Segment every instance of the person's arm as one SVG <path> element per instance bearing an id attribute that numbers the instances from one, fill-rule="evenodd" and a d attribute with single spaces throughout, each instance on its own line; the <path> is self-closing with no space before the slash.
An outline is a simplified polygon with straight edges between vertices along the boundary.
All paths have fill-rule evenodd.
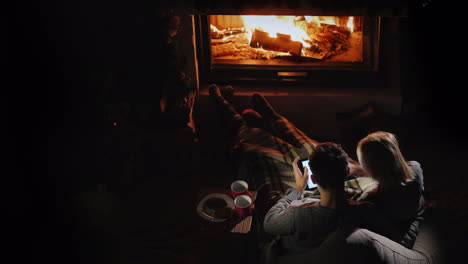
<path id="1" fill-rule="evenodd" d="M 286 235 L 290 234 L 294 232 L 294 207 L 290 207 L 290 204 L 295 200 L 297 200 L 302 197 L 306 187 L 308 178 L 308 171 L 307 166 L 302 173 L 297 164 L 299 157 L 296 157 L 292 164 L 295 178 L 296 187 L 290 191 L 282 198 L 270 209 L 265 217 L 264 222 L 264 227 L 265 231 L 271 234 L 276 235 Z"/>
<path id="2" fill-rule="evenodd" d="M 288 235 L 293 233 L 295 229 L 294 222 L 294 213 L 295 207 L 291 207 L 290 204 L 301 197 L 301 193 L 295 189 L 291 189 L 289 193 L 288 193 L 275 204 L 268 212 L 265 217 L 263 225 L 266 232 L 275 235 Z"/>
<path id="3" fill-rule="evenodd" d="M 410 225 L 407 231 L 403 236 L 402 240 L 399 243 L 406 247 L 411 249 L 413 247 L 416 240 L 417 236 L 418 235 L 421 223 L 425 220 L 423 216 L 419 216 L 415 218 L 415 219 Z"/>
<path id="4" fill-rule="evenodd" d="M 348 165 L 349 171 L 348 176 L 366 176 L 366 174 L 361 165 L 356 161 L 351 158 L 348 157 Z"/>
<path id="5" fill-rule="evenodd" d="M 292 165 L 295 179 L 296 186 L 295 189 L 300 193 L 301 197 L 306 188 L 309 176 L 308 168 L 304 166 L 304 171 L 301 171 L 298 166 L 299 156 L 297 156 L 294 160 Z"/>

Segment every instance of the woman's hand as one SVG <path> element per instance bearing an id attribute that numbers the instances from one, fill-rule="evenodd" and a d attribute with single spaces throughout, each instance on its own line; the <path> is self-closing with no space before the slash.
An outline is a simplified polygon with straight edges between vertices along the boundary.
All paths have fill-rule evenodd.
<path id="1" fill-rule="evenodd" d="M 299 160 L 299 156 L 294 159 L 293 164 L 292 163 L 295 179 L 296 185 L 295 189 L 301 193 L 302 194 L 306 188 L 308 180 L 308 169 L 306 166 L 304 169 L 304 173 L 303 171 L 302 173 L 297 164 Z"/>

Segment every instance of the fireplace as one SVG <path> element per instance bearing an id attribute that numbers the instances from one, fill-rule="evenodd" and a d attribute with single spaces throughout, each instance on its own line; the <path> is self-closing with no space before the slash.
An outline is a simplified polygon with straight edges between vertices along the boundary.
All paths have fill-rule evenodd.
<path id="1" fill-rule="evenodd" d="M 395 8 L 379 7 L 374 8 L 341 6 L 328 1 L 329 6 L 323 8 L 308 1 L 287 1 L 287 7 L 276 1 L 242 1 L 242 5 L 222 5 L 218 0 L 219 5 L 214 4 L 197 8 L 191 11 L 191 34 L 194 68 L 192 76 L 196 77 L 199 94 L 195 107 L 197 130 L 210 137 L 212 125 L 216 123 L 208 91 L 209 84 L 230 85 L 236 88 L 233 103 L 238 110 L 250 107 L 250 96 L 255 92 L 262 92 L 280 112 L 291 120 L 307 134 L 318 140 L 339 140 L 337 113 L 347 113 L 368 104 L 372 104 L 386 113 L 399 114 L 401 109 L 400 78 L 400 29 L 404 24 L 407 12 L 404 6 Z M 191 48 L 186 40 L 186 51 Z"/>
<path id="2" fill-rule="evenodd" d="M 279 84 L 283 82 L 306 83 L 310 85 L 336 85 L 346 78 L 348 86 L 369 84 L 374 80 L 378 79 L 381 18 L 377 16 L 350 16 L 272 15 L 218 15 L 208 14 L 194 16 L 199 76 L 202 83 L 219 82 L 254 82 Z"/>
<path id="3" fill-rule="evenodd" d="M 268 65 L 311 66 L 315 68 L 324 67 L 335 67 L 339 66 L 354 67 L 362 66 L 364 61 L 363 50 L 363 17 L 345 16 L 267 16 L 245 15 L 209 15 L 210 33 L 210 53 L 213 66 L 217 66 L 237 64 L 250 65 Z M 372 65 L 370 60 L 371 50 L 369 39 L 366 35 L 366 65 Z M 366 18 L 366 22 L 371 19 Z"/>

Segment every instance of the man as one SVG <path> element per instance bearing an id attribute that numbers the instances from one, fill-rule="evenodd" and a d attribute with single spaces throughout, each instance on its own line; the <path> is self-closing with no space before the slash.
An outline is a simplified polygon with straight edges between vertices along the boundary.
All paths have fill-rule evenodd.
<path id="1" fill-rule="evenodd" d="M 337 144 L 329 142 L 317 144 L 309 157 L 309 163 L 312 174 L 311 179 L 318 187 L 320 194 L 320 200 L 313 202 L 303 198 L 308 179 L 308 170 L 300 171 L 297 164 L 299 157 L 293 163 L 293 167 L 296 184 L 295 188 L 290 189 L 266 214 L 263 225 L 266 232 L 278 237 L 273 243 L 277 243 L 274 249 L 278 252 L 269 252 L 276 254 L 301 253 L 311 249 L 321 244 L 327 237 L 331 233 L 341 224 L 349 221 L 344 219 L 348 214 L 346 209 L 349 208 L 344 195 L 344 181 L 349 172 L 348 161 L 348 156 L 344 150 Z"/>

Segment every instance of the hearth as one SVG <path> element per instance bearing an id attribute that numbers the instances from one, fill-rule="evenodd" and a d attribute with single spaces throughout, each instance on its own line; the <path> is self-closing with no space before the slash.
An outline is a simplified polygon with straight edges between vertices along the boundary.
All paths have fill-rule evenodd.
<path id="1" fill-rule="evenodd" d="M 239 0 L 223 2 L 211 1 L 203 4 L 195 0 L 191 10 L 197 79 L 201 87 L 210 83 L 227 83 L 225 84 L 279 86 L 281 91 L 285 91 L 284 86 L 294 86 L 328 88 L 326 87 L 376 89 L 398 81 L 398 42 L 397 37 L 400 18 L 407 16 L 407 3 L 398 1 L 382 4 L 365 1 L 309 1 Z"/>
<path id="2" fill-rule="evenodd" d="M 315 68 L 344 66 L 354 68 L 352 67 L 372 66 L 370 39 L 367 35 L 374 34 L 378 36 L 378 32 L 368 32 L 371 24 L 378 22 L 366 17 L 366 31 L 363 27 L 364 17 L 344 16 L 274 16 L 238 15 L 209 15 L 210 33 L 209 45 L 212 65 L 217 66 L 234 64 L 253 65 L 272 65 L 311 66 Z M 363 49 L 366 51 L 366 63 L 364 63 Z M 363 35 L 365 31 L 365 44 L 363 46 Z"/>
<path id="3" fill-rule="evenodd" d="M 266 96 L 279 111 L 292 120 L 307 133 L 318 139 L 338 139 L 336 117 L 336 113 L 344 113 L 371 103 L 386 112 L 398 114 L 401 108 L 400 83 L 400 26 L 404 26 L 406 14 L 404 9 L 382 8 L 378 9 L 355 8 L 332 5 L 325 9 L 304 0 L 299 6 L 280 6 L 269 0 L 262 5 L 256 1 L 244 1 L 242 7 L 215 5 L 205 8 L 196 8 L 191 13 L 196 72 L 200 96 L 194 110 L 199 118 L 196 122 L 200 131 L 211 124 L 208 120 L 214 120 L 207 89 L 209 84 L 228 85 L 235 87 L 235 95 L 233 102 L 237 109 L 243 109 L 250 106 L 249 102 L 252 92 L 260 92 Z"/>
<path id="4" fill-rule="evenodd" d="M 277 82 L 288 81 L 314 83 L 321 84 L 325 81 L 330 84 L 340 78 L 348 78 L 350 83 L 356 78 L 356 74 L 349 75 L 357 72 L 361 80 L 378 71 L 379 59 L 380 17 L 350 16 L 311 16 L 307 15 L 293 16 L 265 15 L 195 15 L 197 48 L 201 81 L 212 82 L 235 81 L 241 82 L 246 81 Z"/>

